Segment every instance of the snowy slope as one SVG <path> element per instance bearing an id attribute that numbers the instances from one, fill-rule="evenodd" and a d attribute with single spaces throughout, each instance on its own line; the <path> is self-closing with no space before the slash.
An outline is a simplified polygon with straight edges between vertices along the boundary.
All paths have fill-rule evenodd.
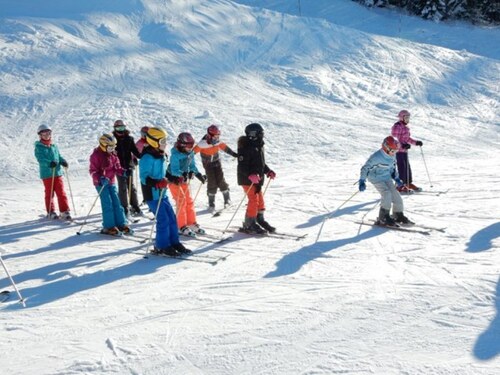
<path id="1" fill-rule="evenodd" d="M 84 2 L 0 0 L 0 168 L 0 235 L 4 251 L 2 256 L 28 303 L 25 309 L 12 298 L 0 306 L 2 374 L 328 374 L 342 372 L 357 374 L 496 374 L 500 369 L 499 165 L 500 149 L 499 134 L 500 30 L 431 23 L 383 10 L 369 11 L 348 0 L 302 2 L 302 17 L 296 10 L 297 2 L 282 1 L 172 0 L 89 0 Z M 118 118 L 125 119 L 135 136 L 142 125 L 164 126 L 172 142 L 179 131 L 190 131 L 199 139 L 211 122 L 221 124 L 224 140 L 234 147 L 246 124 L 256 121 L 265 126 L 268 163 L 278 174 L 266 194 L 269 221 L 284 231 L 308 234 L 302 241 L 269 238 L 254 239 L 238 235 L 221 245 L 190 241 L 186 244 L 209 257 L 230 256 L 213 267 L 205 263 L 141 257 L 145 245 L 130 240 L 101 238 L 96 232 L 100 224 L 99 209 L 94 209 L 81 237 L 74 234 L 81 228 L 44 221 L 42 194 L 32 147 L 40 122 L 52 124 L 55 139 L 70 164 L 70 181 L 78 216 L 85 217 L 97 197 L 87 174 L 88 158 L 98 136 Z M 420 224 L 444 229 L 429 234 L 390 232 L 353 223 L 376 216 L 378 197 L 371 186 L 337 210 L 355 191 L 360 167 L 388 133 L 398 111 L 404 107 L 412 112 L 412 136 L 424 140 L 423 154 L 413 147 L 410 156 L 416 182 L 424 187 L 425 193 L 404 198 L 407 214 Z M 234 211 L 213 220 L 206 212 L 204 191 L 196 201 L 201 225 L 225 229 Z M 235 203 L 243 199 L 235 177 L 236 163 L 225 155 L 224 166 Z M 139 235 L 148 235 L 151 222 L 145 219 L 134 226 Z M 238 225 L 244 215 L 241 207 L 231 225 Z M 1 272 L 0 289 L 12 289 Z"/>

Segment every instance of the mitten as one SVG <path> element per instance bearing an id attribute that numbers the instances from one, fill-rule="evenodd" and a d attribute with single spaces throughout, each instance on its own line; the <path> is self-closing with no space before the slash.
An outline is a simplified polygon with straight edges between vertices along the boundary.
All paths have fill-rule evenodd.
<path id="1" fill-rule="evenodd" d="M 416 145 L 421 147 L 422 145 L 423 147 L 423 142 L 419 140 L 420 141 L 416 141 Z"/>
<path id="2" fill-rule="evenodd" d="M 68 167 L 68 165 L 67 161 L 64 160 L 60 162 L 61 165 L 66 168 Z"/>
<path id="3" fill-rule="evenodd" d="M 103 176 L 101 176 L 100 179 L 100 185 L 104 187 L 105 186 L 107 186 L 110 182 L 110 181 L 107 177 Z"/>
<path id="4" fill-rule="evenodd" d="M 276 173 L 274 171 L 270 170 L 267 174 L 267 177 L 271 179 L 274 179 L 276 177 Z"/>
<path id="5" fill-rule="evenodd" d="M 366 190 L 366 184 L 364 179 L 360 179 L 359 182 L 359 191 L 362 192 Z"/>
<path id="6" fill-rule="evenodd" d="M 199 173 L 195 173 L 197 174 L 195 175 L 197 179 L 201 181 L 201 182 L 203 185 L 206 181 L 207 177 L 198 172 Z"/>
<path id="7" fill-rule="evenodd" d="M 51 169 L 52 168 L 54 168 L 58 165 L 57 164 L 55 161 L 51 161 L 49 165 Z"/>
<path id="8" fill-rule="evenodd" d="M 411 147 L 411 145 L 409 144 L 402 144 L 403 149 L 410 149 Z"/>
<path id="9" fill-rule="evenodd" d="M 165 177 L 155 184 L 156 189 L 157 188 L 160 189 L 166 189 L 168 185 L 168 181 Z"/>
<path id="10" fill-rule="evenodd" d="M 253 175 L 249 175 L 248 178 L 250 181 L 252 183 L 256 185 L 260 182 L 261 179 L 259 175 L 257 174 L 251 174 Z"/>

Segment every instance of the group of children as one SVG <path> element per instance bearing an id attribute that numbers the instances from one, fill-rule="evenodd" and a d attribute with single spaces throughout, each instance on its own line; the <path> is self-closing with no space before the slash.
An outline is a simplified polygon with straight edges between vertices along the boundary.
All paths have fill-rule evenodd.
<path id="1" fill-rule="evenodd" d="M 170 162 L 166 153 L 167 133 L 159 127 L 142 127 L 141 138 L 135 143 L 123 121 L 116 120 L 112 134 L 104 133 L 99 139 L 99 145 L 91 153 L 89 171 L 101 202 L 103 226 L 102 233 L 112 235 L 133 233 L 127 222 L 127 215 L 142 215 L 133 178 L 134 169 L 138 166 L 143 198 L 156 220 L 156 234 L 154 252 L 173 256 L 191 252 L 180 243 L 179 235 L 193 236 L 205 234 L 205 230 L 197 223 L 195 210 L 189 187 L 191 179 L 196 178 L 207 185 L 208 204 L 211 211 L 215 210 L 215 196 L 218 189 L 222 192 L 226 208 L 230 203 L 229 186 L 225 180 L 220 159 L 219 150 L 238 158 L 238 183 L 244 190 L 249 200 L 242 231 L 252 233 L 274 232 L 275 228 L 264 219 L 265 204 L 262 189 L 265 176 L 273 180 L 276 175 L 265 163 L 264 150 L 264 130 L 260 124 L 252 123 L 245 128 L 245 135 L 238 139 L 238 153 L 220 141 L 220 129 L 215 125 L 209 126 L 202 140 L 196 145 L 192 134 L 185 132 L 180 133 L 170 151 Z M 57 194 L 62 219 L 71 219 L 70 212 L 63 184 L 61 167 L 68 168 L 68 163 L 60 156 L 57 146 L 52 143 L 51 130 L 48 125 L 41 125 L 38 130 L 40 140 L 35 143 L 35 152 L 40 168 L 40 175 L 45 187 L 46 206 L 49 219 L 58 218 L 52 199 L 53 195 Z M 200 153 L 205 175 L 198 170 L 195 160 L 195 153 Z M 177 205 L 175 214 L 166 194 L 167 187 Z"/>
<path id="2" fill-rule="evenodd" d="M 381 149 L 371 155 L 361 169 L 359 184 L 359 191 L 363 192 L 366 188 L 366 180 L 372 183 L 381 196 L 381 205 L 378 218 L 375 224 L 393 226 L 400 224 L 414 224 L 403 213 L 404 207 L 400 192 L 409 193 L 413 191 L 421 191 L 422 189 L 413 184 L 412 177 L 412 173 L 408 157 L 408 150 L 412 145 L 423 146 L 423 142 L 419 140 L 415 140 L 411 137 L 409 128 L 410 114 L 408 110 L 401 110 L 398 115 L 399 121 L 394 124 L 391 130 L 391 136 L 386 137 L 383 141 Z M 391 204 L 393 214 L 391 215 Z"/>
<path id="3" fill-rule="evenodd" d="M 236 153 L 220 139 L 221 132 L 218 126 L 210 125 L 202 139 L 196 145 L 193 136 L 187 132 L 180 133 L 170 151 L 170 162 L 166 153 L 167 133 L 159 127 L 142 127 L 141 137 L 136 143 L 122 120 L 116 120 L 112 134 L 104 133 L 99 139 L 99 145 L 91 153 L 89 171 L 101 201 L 103 233 L 112 235 L 132 233 L 127 220 L 128 215 L 142 215 L 133 178 L 134 169 L 138 166 L 143 198 L 156 219 L 156 235 L 154 251 L 172 256 L 191 252 L 180 243 L 179 235 L 193 236 L 206 234 L 204 229 L 197 222 L 193 199 L 189 187 L 191 179 L 196 178 L 203 184 L 207 183 L 208 206 L 211 211 L 215 210 L 215 197 L 218 189 L 222 192 L 225 208 L 230 204 L 229 186 L 225 180 L 219 153 L 222 151 L 238 159 L 237 174 L 238 185 L 242 186 L 248 200 L 242 232 L 260 234 L 277 230 L 264 219 L 265 203 L 262 189 L 265 177 L 273 180 L 277 174 L 266 165 L 264 149 L 264 130 L 260 124 L 252 123 L 246 126 L 244 135 L 238 139 Z M 409 127 L 410 114 L 406 109 L 398 113 L 399 121 L 392 126 L 392 134 L 383 140 L 381 149 L 371 155 L 361 169 L 359 191 L 366 190 L 366 180 L 372 183 L 381 196 L 381 205 L 377 223 L 383 225 L 412 224 L 403 212 L 403 203 L 400 192 L 421 191 L 413 182 L 407 151 L 412 145 L 423 146 L 422 141 L 411 139 Z M 39 163 L 41 178 L 45 187 L 45 202 L 48 218 L 71 220 L 70 210 L 62 178 L 64 168 L 68 168 L 68 163 L 60 154 L 58 148 L 52 141 L 52 129 L 44 124 L 38 127 L 39 140 L 35 144 L 35 155 Z M 195 161 L 195 153 L 200 153 L 205 174 L 200 173 Z M 166 191 L 168 187 L 176 204 L 175 214 L 170 203 Z M 54 192 L 58 200 L 60 215 L 55 212 Z"/>

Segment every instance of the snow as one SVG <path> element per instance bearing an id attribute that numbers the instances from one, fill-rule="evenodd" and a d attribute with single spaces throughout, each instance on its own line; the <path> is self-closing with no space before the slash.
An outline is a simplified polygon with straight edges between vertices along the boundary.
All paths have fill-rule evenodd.
<path id="1" fill-rule="evenodd" d="M 165 0 L 35 1 L 0 1 L 0 192 L 2 257 L 26 302 L 24 309 L 15 296 L 0 305 L 1 374 L 305 374 L 497 374 L 500 370 L 500 219 L 499 139 L 500 30 L 459 24 L 437 24 L 386 10 L 368 10 L 349 0 L 301 2 L 301 16 L 294 1 Z M 68 174 L 78 218 L 83 221 L 97 197 L 88 174 L 88 159 L 99 135 L 121 117 L 137 139 L 141 125 L 157 125 L 167 129 L 171 145 L 179 131 L 190 131 L 199 140 L 210 123 L 221 124 L 224 140 L 234 148 L 247 123 L 258 122 L 265 128 L 267 162 L 278 175 L 266 191 L 267 219 L 282 231 L 308 234 L 302 241 L 271 238 L 250 238 L 239 234 L 219 245 L 187 240 L 185 244 L 207 257 L 229 256 L 215 266 L 206 263 L 141 256 L 147 246 L 136 241 L 101 236 L 98 204 L 78 237 L 80 227 L 43 220 L 43 190 L 33 153 L 36 129 L 42 122 L 52 125 L 54 139 L 70 165 Z M 355 223 L 376 217 L 379 197 L 370 183 L 366 192 L 355 194 L 360 167 L 388 133 L 398 111 L 404 107 L 412 112 L 412 136 L 425 142 L 421 153 L 416 146 L 409 151 L 415 182 L 425 188 L 423 193 L 404 197 L 405 213 L 417 223 L 438 228 L 427 235 L 385 230 Z M 207 214 L 204 187 L 197 200 L 198 222 L 208 228 L 225 229 L 243 195 L 236 183 L 236 162 L 227 155 L 222 158 L 235 206 L 216 219 Z M 140 235 L 148 235 L 152 223 L 145 218 L 133 226 Z M 0 267 L 0 290 L 14 290 Z M 243 205 L 230 225 L 238 225 L 244 216 Z"/>

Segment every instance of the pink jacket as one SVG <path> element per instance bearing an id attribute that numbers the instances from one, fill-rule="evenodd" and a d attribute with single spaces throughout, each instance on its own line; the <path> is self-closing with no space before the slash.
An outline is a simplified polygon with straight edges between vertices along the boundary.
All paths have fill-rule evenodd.
<path id="1" fill-rule="evenodd" d="M 393 126 L 391 130 L 391 135 L 396 138 L 399 142 L 399 148 L 398 152 L 406 152 L 408 151 L 401 146 L 404 144 L 410 144 L 415 145 L 417 141 L 410 137 L 410 130 L 408 126 L 402 121 L 397 121 Z"/>
<path id="2" fill-rule="evenodd" d="M 96 147 L 90 157 L 90 164 L 89 171 L 91 176 L 93 180 L 93 184 L 97 187 L 100 183 L 100 179 L 102 176 L 106 177 L 110 180 L 110 184 L 115 184 L 116 179 L 115 178 L 116 175 L 123 175 L 124 169 L 121 167 L 119 159 L 115 152 L 111 153 L 106 152 L 101 150 L 100 147 Z"/>

